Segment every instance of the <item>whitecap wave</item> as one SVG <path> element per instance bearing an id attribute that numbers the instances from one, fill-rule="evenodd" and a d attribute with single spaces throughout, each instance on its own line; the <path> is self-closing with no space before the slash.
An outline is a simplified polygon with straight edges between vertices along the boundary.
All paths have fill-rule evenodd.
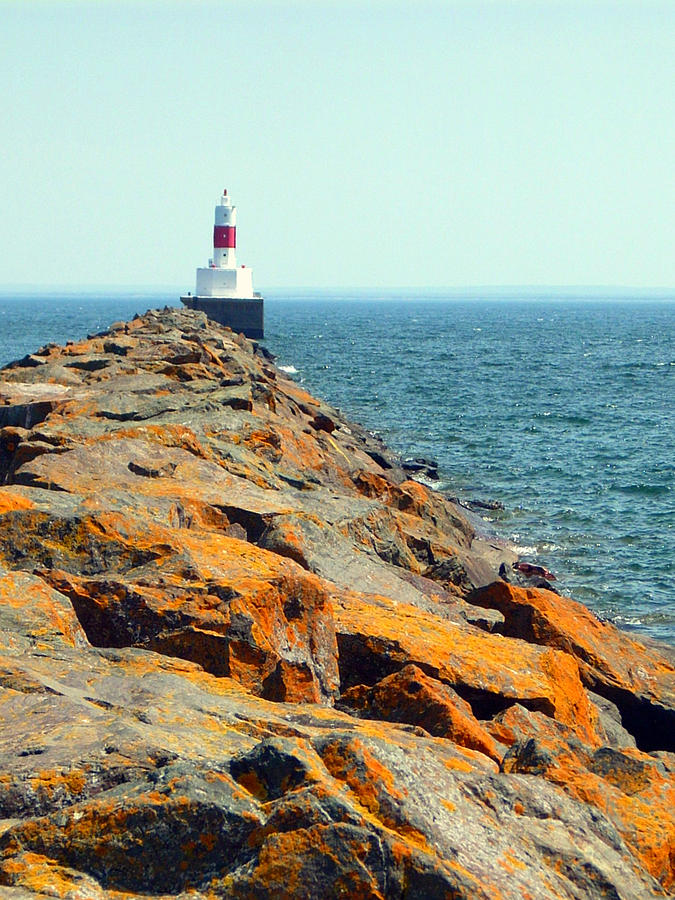
<path id="1" fill-rule="evenodd" d="M 609 620 L 614 624 L 618 626 L 629 626 L 638 627 L 644 625 L 643 619 L 637 616 L 632 616 L 614 615 L 609 617 Z"/>
<path id="2" fill-rule="evenodd" d="M 514 551 L 521 555 L 536 555 L 539 549 L 535 546 L 525 545 L 521 545 L 517 543 L 514 543 Z"/>
<path id="3" fill-rule="evenodd" d="M 278 368 L 282 371 L 288 374 L 297 374 L 298 371 L 297 368 L 292 365 L 279 365 Z"/>

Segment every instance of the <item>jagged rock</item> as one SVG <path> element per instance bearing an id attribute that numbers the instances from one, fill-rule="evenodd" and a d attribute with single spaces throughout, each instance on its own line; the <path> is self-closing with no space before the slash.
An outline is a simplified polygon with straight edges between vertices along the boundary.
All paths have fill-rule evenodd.
<path id="1" fill-rule="evenodd" d="M 436 461 L 427 459 L 422 457 L 406 458 L 401 464 L 404 471 L 411 473 L 417 476 L 422 476 L 435 481 L 439 479 L 438 470 L 438 464 Z"/>
<path id="2" fill-rule="evenodd" d="M 424 574 L 428 577 L 446 584 L 455 586 L 465 590 L 470 589 L 471 581 L 465 567 L 462 564 L 457 558 L 449 557 L 431 565 L 426 570 Z"/>
<path id="3" fill-rule="evenodd" d="M 101 793 L 92 800 L 80 802 L 44 817 L 33 818 L 11 828 L 0 837 L 0 852 L 9 860 L 16 854 L 29 852 L 48 857 L 60 864 L 86 873 L 103 887 L 131 892 L 178 893 L 188 887 L 204 883 L 223 858 L 236 857 L 261 819 L 257 805 L 244 794 L 226 773 L 211 769 L 201 773 L 194 765 L 175 764 L 157 771 L 147 783 L 125 784 Z"/>
<path id="4" fill-rule="evenodd" d="M 368 717 L 393 722 L 401 722 L 419 726 L 432 735 L 449 738 L 459 745 L 477 750 L 498 761 L 503 755 L 492 737 L 476 720 L 469 704 L 447 685 L 426 675 L 420 668 L 411 664 L 392 675 L 385 677 L 370 688 L 360 685 L 342 692 L 341 705 L 363 711 Z"/>
<path id="5" fill-rule="evenodd" d="M 520 735 L 502 760 L 503 772 L 536 775 L 558 785 L 571 796 L 598 809 L 607 817 L 648 870 L 659 879 L 665 888 L 672 888 L 675 883 L 672 868 L 672 851 L 675 844 L 675 824 L 672 813 L 675 791 L 672 774 L 662 762 L 633 748 L 616 749 L 609 746 L 591 748 L 581 743 L 557 722 L 542 720 L 539 714 L 521 709 L 511 710 L 501 716 L 501 721 L 495 730 L 503 740 L 509 740 L 504 729 L 508 726 Z"/>
<path id="6" fill-rule="evenodd" d="M 518 702 L 538 710 L 570 726 L 578 735 L 592 744 L 599 743 L 599 721 L 597 711 L 582 688 L 577 664 L 568 654 L 546 647 L 540 647 L 483 632 L 468 625 L 446 621 L 414 607 L 394 603 L 386 598 L 342 593 L 334 598 L 334 604 L 342 691 L 357 684 L 371 685 L 409 664 L 413 664 L 453 689 L 469 702 L 477 719 L 488 719 L 497 712 Z"/>
<path id="7" fill-rule="evenodd" d="M 0 372 L 0 854 L 0 898 L 62 897 L 84 900 L 346 898 L 357 900 L 645 900 L 666 896 L 674 884 L 675 785 L 673 659 L 595 620 L 583 607 L 550 593 L 495 583 L 501 564 L 508 572 L 516 554 L 479 533 L 460 506 L 408 477 L 410 469 L 378 439 L 288 379 L 263 347 L 187 311 L 165 308 L 64 347 L 51 344 Z"/>
<path id="8" fill-rule="evenodd" d="M 534 643 L 559 648 L 577 660 L 582 678 L 589 689 L 611 701 L 619 708 L 623 723 L 635 737 L 639 746 L 646 750 L 675 750 L 675 666 L 664 655 L 632 639 L 611 624 L 599 620 L 582 605 L 548 591 L 518 588 L 500 581 L 471 593 L 467 598 L 472 604 L 498 609 L 506 618 L 501 633 Z"/>

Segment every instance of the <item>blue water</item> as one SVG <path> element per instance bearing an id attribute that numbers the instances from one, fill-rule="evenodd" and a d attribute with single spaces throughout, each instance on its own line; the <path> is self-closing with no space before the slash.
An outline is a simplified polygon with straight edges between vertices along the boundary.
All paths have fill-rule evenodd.
<path id="1" fill-rule="evenodd" d="M 506 296 L 464 299 L 458 296 L 357 293 L 275 293 L 266 302 L 266 344 L 306 387 L 383 436 L 389 445 L 404 455 L 436 458 L 442 478 L 439 487 L 460 498 L 500 500 L 506 509 L 485 515 L 485 525 L 516 542 L 524 559 L 539 561 L 557 574 L 561 590 L 623 626 L 675 644 L 675 453 L 675 299 L 635 297 Z M 75 339 L 153 306 L 176 303 L 173 296 L 140 294 L 131 296 L 0 298 L 0 365 L 48 342 Z"/>

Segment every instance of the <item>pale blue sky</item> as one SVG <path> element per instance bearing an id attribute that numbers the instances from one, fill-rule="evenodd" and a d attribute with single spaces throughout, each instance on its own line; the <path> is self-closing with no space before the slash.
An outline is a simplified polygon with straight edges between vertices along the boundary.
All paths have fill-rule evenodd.
<path id="1" fill-rule="evenodd" d="M 2 24 L 3 131 L 0 176 L 3 215 L 0 220 L 0 284 L 85 285 L 137 284 L 193 288 L 195 266 L 206 264 L 210 251 L 213 205 L 226 186 L 238 208 L 238 260 L 254 267 L 256 286 L 445 286 L 517 284 L 675 286 L 675 0 L 560 0 L 476 0 L 472 2 L 280 0 L 37 2 L 0 1 Z"/>

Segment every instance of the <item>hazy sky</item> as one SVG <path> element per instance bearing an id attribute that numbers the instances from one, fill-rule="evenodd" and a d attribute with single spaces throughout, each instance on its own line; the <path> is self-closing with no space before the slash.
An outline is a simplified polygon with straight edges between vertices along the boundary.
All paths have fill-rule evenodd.
<path id="1" fill-rule="evenodd" d="M 228 0 L 47 2 L 0 0 L 2 27 L 3 134 L 1 155 L 0 284 L 76 285 L 155 284 L 194 289 L 194 269 L 210 256 L 214 203 L 225 186 L 238 205 L 238 260 L 255 268 L 255 286 L 447 286 L 515 284 L 675 286 L 675 0 L 537 0 L 472 0 L 468 2 L 411 0 Z"/>

